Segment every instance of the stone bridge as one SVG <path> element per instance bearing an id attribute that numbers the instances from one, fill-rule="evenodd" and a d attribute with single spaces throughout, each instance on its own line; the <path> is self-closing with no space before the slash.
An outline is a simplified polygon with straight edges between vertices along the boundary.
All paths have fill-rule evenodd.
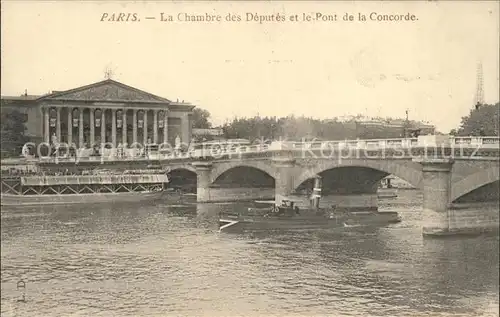
<path id="1" fill-rule="evenodd" d="M 296 158 L 285 161 L 272 158 L 258 158 L 204 161 L 197 161 L 185 163 L 172 163 L 166 164 L 174 174 L 180 170 L 188 171 L 198 178 L 197 189 L 217 188 L 218 181 L 224 174 L 228 175 L 235 169 L 248 173 L 263 172 L 274 180 L 277 192 L 285 195 L 289 195 L 296 191 L 303 185 L 317 176 L 336 169 L 348 169 L 352 175 L 360 173 L 371 181 L 369 185 L 378 185 L 381 179 L 392 174 L 406 181 L 417 188 L 424 189 L 424 168 L 425 164 L 437 165 L 436 161 L 422 161 L 410 158 L 398 159 L 358 158 L 341 160 L 321 158 L 310 159 Z M 446 162 L 450 165 L 449 176 L 451 184 L 449 199 L 450 203 L 457 201 L 464 196 L 483 186 L 499 181 L 499 163 L 498 158 L 481 158 L 474 159 L 450 158 Z M 225 197 L 211 197 L 208 190 L 203 195 L 200 190 L 198 197 L 198 202 L 207 202 L 225 200 Z M 348 183 L 349 179 L 344 179 L 339 181 Z M 232 183 L 235 187 L 240 184 Z M 345 186 L 349 184 L 339 184 Z"/>
<path id="2" fill-rule="evenodd" d="M 298 192 L 302 193 L 312 189 L 312 179 L 318 176 L 322 177 L 323 191 L 337 206 L 353 210 L 378 209 L 377 188 L 381 179 L 391 174 L 407 181 L 423 192 L 424 234 L 437 234 L 468 230 L 472 227 L 498 228 L 499 150 L 499 137 L 471 137 L 451 138 L 447 136 L 421 136 L 414 139 L 330 141 L 314 142 L 275 142 L 266 147 L 258 146 L 202 151 L 197 150 L 183 154 L 176 153 L 153 157 L 128 159 L 111 157 L 107 158 L 101 157 L 96 161 L 80 159 L 71 166 L 62 162 L 48 163 L 51 169 L 86 169 L 93 167 L 121 169 L 141 169 L 160 165 L 171 170 L 170 174 L 171 186 L 190 184 L 197 189 L 197 202 L 208 202 L 246 200 L 287 196 Z"/>
<path id="3" fill-rule="evenodd" d="M 490 215 L 476 211 L 483 208 L 484 204 L 498 205 L 499 171 L 499 145 L 485 146 L 458 145 L 447 142 L 438 142 L 434 136 L 434 142 L 421 143 L 410 147 L 356 148 L 356 152 L 345 148 L 336 148 L 325 155 L 325 149 L 310 147 L 298 149 L 289 145 L 256 153 L 227 153 L 218 157 L 192 157 L 188 160 L 162 160 L 161 164 L 171 169 L 171 175 L 181 174 L 183 179 L 196 177 L 197 195 L 198 202 L 209 202 L 265 198 L 273 195 L 277 198 L 312 189 L 312 180 L 319 175 L 323 180 L 323 191 L 330 194 L 337 206 L 353 210 L 378 210 L 377 190 L 380 180 L 390 174 L 397 176 L 423 191 L 423 209 L 425 216 L 424 234 L 437 234 L 453 232 L 474 222 L 487 223 L 487 227 L 494 226 L 498 227 L 498 207 Z"/>

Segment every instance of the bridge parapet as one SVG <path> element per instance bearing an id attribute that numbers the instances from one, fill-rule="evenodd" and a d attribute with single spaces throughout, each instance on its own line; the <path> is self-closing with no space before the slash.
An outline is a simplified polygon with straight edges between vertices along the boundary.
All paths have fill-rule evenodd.
<path id="1" fill-rule="evenodd" d="M 345 140 L 323 141 L 275 141 L 269 145 L 265 144 L 235 147 L 228 149 L 219 148 L 190 151 L 186 153 L 151 153 L 147 156 L 119 155 L 112 151 L 102 156 L 85 156 L 70 157 L 66 156 L 41 158 L 37 160 L 30 160 L 30 162 L 46 163 L 83 162 L 112 162 L 119 161 L 126 162 L 159 160 L 172 163 L 205 160 L 243 159 L 262 158 L 280 156 L 282 151 L 289 151 L 294 157 L 302 157 L 310 155 L 323 155 L 327 153 L 332 157 L 340 153 L 344 155 L 353 155 L 353 153 L 361 153 L 365 156 L 371 156 L 379 152 L 385 157 L 402 157 L 427 153 L 437 153 L 435 149 L 451 149 L 448 154 L 458 157 L 499 157 L 500 148 L 499 137 L 495 136 L 475 137 L 452 137 L 444 135 L 432 135 L 415 138 L 382 139 Z"/>
<path id="2" fill-rule="evenodd" d="M 499 149 L 499 137 L 494 136 L 484 137 L 453 137 L 445 135 L 428 135 L 415 138 L 376 139 L 343 140 L 323 141 L 307 141 L 293 142 L 285 141 L 272 143 L 271 147 L 278 149 L 309 149 L 320 148 L 353 149 L 367 149 L 402 148 L 425 147 L 433 146 L 487 148 Z"/>
<path id="3" fill-rule="evenodd" d="M 269 149 L 262 151 L 232 151 L 220 152 L 214 155 L 198 156 L 191 155 L 173 156 L 155 156 L 153 160 L 169 164 L 188 163 L 201 160 L 208 161 L 262 159 L 270 159 L 284 156 L 292 156 L 296 158 L 327 158 L 336 159 L 341 158 L 345 159 L 350 158 L 367 158 L 380 159 L 384 158 L 395 159 L 410 159 L 417 156 L 435 156 L 446 155 L 455 157 L 457 159 L 499 159 L 500 153 L 498 146 L 492 143 L 485 146 L 472 146 L 468 143 L 463 143 L 467 146 L 454 146 L 454 143 L 445 146 L 432 144 L 425 146 L 416 146 L 410 147 L 402 146 L 395 141 L 393 145 L 385 147 L 377 147 L 369 144 L 368 142 L 362 147 L 334 146 L 339 143 L 333 143 L 321 142 L 309 146 L 302 144 L 293 144 L 287 149 Z M 152 162 L 151 158 L 130 158 L 106 157 L 104 158 L 79 159 L 73 158 L 59 158 L 43 159 L 37 162 L 42 164 L 69 163 L 74 162 L 75 164 L 94 163 L 131 162 Z"/>
<path id="4" fill-rule="evenodd" d="M 320 148 L 296 148 L 285 150 L 269 150 L 264 152 L 246 153 L 223 153 L 216 157 L 205 157 L 204 159 L 211 161 L 245 160 L 262 159 L 271 159 L 275 161 L 285 157 L 317 159 L 358 159 L 362 158 L 373 159 L 409 159 L 422 156 L 431 157 L 450 156 L 462 160 L 475 160 L 479 159 L 496 160 L 500 157 L 500 150 L 493 148 L 476 148 L 468 147 L 462 148 L 431 146 L 423 147 L 401 148 L 368 148 L 364 149 L 358 148 L 330 148 L 325 146 Z M 174 162 L 179 161 L 166 159 L 162 162 Z M 190 158 L 187 160 L 192 160 L 197 158 Z"/>
<path id="5" fill-rule="evenodd" d="M 490 148 L 494 148 L 498 149 L 500 144 L 499 142 L 500 138 L 498 137 L 453 137 L 452 140 L 453 144 L 458 145 L 469 145 L 473 147 L 481 146 L 482 147 Z"/>
<path id="6" fill-rule="evenodd" d="M 408 139 L 387 139 L 379 140 L 381 139 L 345 140 L 324 141 L 294 142 L 284 142 L 287 143 L 286 147 L 297 149 L 333 148 L 338 149 L 369 149 L 392 148 L 407 148 L 418 145 L 418 141 L 416 138 Z"/>

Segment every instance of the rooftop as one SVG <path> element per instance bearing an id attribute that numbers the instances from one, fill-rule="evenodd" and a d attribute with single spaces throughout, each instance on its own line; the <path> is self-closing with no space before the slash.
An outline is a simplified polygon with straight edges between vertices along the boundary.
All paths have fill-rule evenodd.
<path id="1" fill-rule="evenodd" d="M 35 100 L 41 97 L 38 95 L 28 95 L 22 94 L 24 95 L 16 96 L 1 96 L 1 99 L 4 100 L 10 100 L 14 101 L 21 100 L 26 100 L 30 101 Z"/>
<path id="2" fill-rule="evenodd" d="M 167 105 L 176 106 L 179 110 L 179 107 L 183 109 L 192 110 L 195 106 L 185 102 L 173 101 L 167 99 L 119 82 L 111 79 L 107 79 L 95 83 L 63 91 L 56 91 L 43 95 L 29 95 L 26 93 L 19 96 L 1 96 L 2 101 L 13 102 L 32 102 L 55 101 L 97 102 L 102 101 L 108 102 L 133 103 Z"/>

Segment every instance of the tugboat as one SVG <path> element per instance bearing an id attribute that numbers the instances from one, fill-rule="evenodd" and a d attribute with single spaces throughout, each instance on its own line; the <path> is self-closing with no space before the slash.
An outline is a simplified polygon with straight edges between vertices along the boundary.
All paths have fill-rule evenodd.
<path id="1" fill-rule="evenodd" d="M 265 208 L 248 208 L 247 212 L 239 213 L 223 213 L 219 214 L 219 232 L 242 229 L 259 230 L 282 229 L 325 229 L 339 227 L 366 226 L 384 226 L 393 223 L 401 222 L 401 219 L 397 212 L 360 211 L 352 212 L 346 209 L 333 206 L 326 208 L 320 208 L 319 205 L 321 196 L 322 178 L 317 174 L 314 184 L 313 193 L 311 197 L 311 206 L 307 208 L 301 209 L 297 206 L 297 202 L 287 197 L 277 195 L 274 201 L 259 201 L 258 203 L 272 205 Z"/>
<path id="2" fill-rule="evenodd" d="M 388 224 L 401 222 L 401 219 L 397 212 L 378 212 L 374 211 L 358 212 L 350 212 L 333 206 L 329 208 L 310 208 L 300 209 L 292 199 L 283 199 L 279 205 L 274 202 L 268 202 L 272 206 L 265 208 L 248 208 L 247 212 L 237 213 L 231 213 L 225 212 L 219 214 L 219 232 L 226 232 L 234 230 L 260 230 L 283 229 L 323 229 L 339 227 L 346 227 L 363 225 L 368 226 L 384 226 Z M 262 204 L 267 202 L 259 201 Z"/>

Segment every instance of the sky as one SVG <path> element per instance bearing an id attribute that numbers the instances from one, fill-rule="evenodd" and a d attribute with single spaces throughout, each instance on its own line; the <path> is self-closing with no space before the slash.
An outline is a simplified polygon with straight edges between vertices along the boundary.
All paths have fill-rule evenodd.
<path id="1" fill-rule="evenodd" d="M 302 1 L 284 2 L 148 2 L 76 1 L 40 2 L 15 0 L 1 2 L 1 94 L 5 95 L 40 94 L 55 90 L 66 90 L 103 80 L 106 68 L 113 71 L 113 79 L 171 100 L 184 100 L 209 111 L 216 125 L 235 117 L 254 116 L 282 116 L 291 115 L 324 118 L 361 114 L 372 116 L 404 117 L 407 109 L 411 120 L 427 120 L 445 132 L 458 127 L 461 117 L 468 114 L 474 103 L 477 84 L 477 63 L 482 61 L 485 102 L 492 103 L 499 102 L 499 5 L 497 1 L 423 2 L 348 2 Z M 221 15 L 222 22 L 160 22 L 160 13 L 173 16 L 175 21 L 178 14 L 201 15 Z M 356 21 L 360 13 L 368 17 L 372 12 L 383 14 L 414 14 L 418 20 L 399 22 Z M 327 16 L 337 14 L 338 21 L 290 21 L 289 16 L 317 13 Z M 103 13 L 136 13 L 140 21 L 119 22 L 101 21 Z M 247 13 L 258 15 L 280 14 L 287 18 L 285 22 L 264 22 L 246 21 Z M 241 15 L 241 22 L 224 21 L 226 14 Z M 342 21 L 345 13 L 354 15 L 355 21 Z"/>

